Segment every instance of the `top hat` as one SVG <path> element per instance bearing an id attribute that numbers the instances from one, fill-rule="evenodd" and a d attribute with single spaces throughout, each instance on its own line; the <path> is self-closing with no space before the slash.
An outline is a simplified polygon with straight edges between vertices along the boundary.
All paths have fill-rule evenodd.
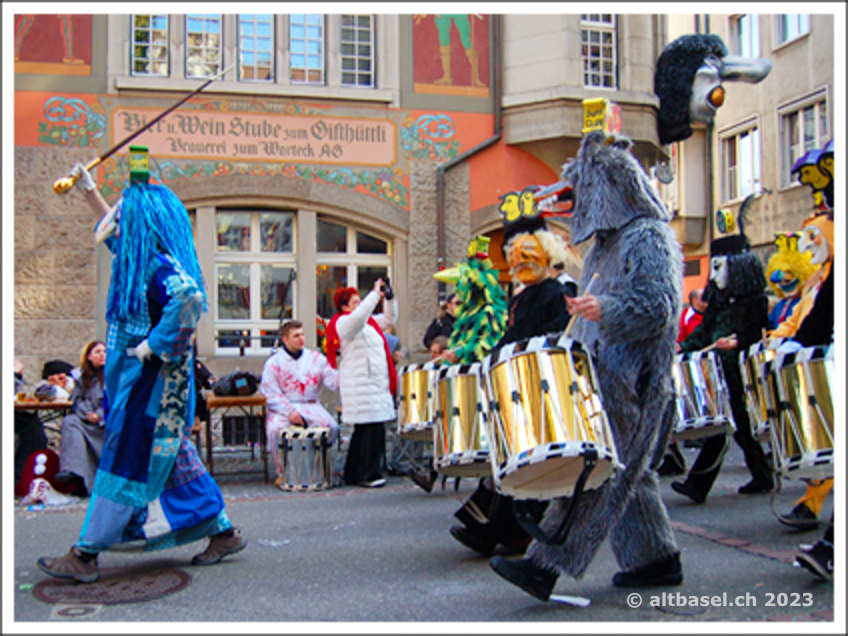
<path id="1" fill-rule="evenodd" d="M 710 245 L 710 256 L 712 257 L 744 252 L 749 249 L 748 241 L 741 235 L 735 234 L 718 238 L 712 241 Z"/>

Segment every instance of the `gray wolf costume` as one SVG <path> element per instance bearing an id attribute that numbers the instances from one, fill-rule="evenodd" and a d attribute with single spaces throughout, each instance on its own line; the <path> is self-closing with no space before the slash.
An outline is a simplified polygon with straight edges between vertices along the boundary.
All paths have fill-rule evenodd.
<path id="1" fill-rule="evenodd" d="M 670 214 L 631 151 L 628 138 L 593 132 L 585 136 L 576 158 L 564 166 L 562 177 L 573 186 L 572 240 L 576 244 L 595 238 L 585 258 L 580 289 L 585 290 L 594 273 L 599 275 L 590 292 L 601 302 L 601 322 L 578 319 L 571 334 L 593 355 L 606 411 L 624 469 L 596 490 L 584 492 L 577 502 L 569 532 L 561 546 L 533 540 L 524 560 L 508 561 L 499 556 L 489 562 L 498 573 L 540 599 L 547 600 L 559 573 L 581 578 L 603 540 L 610 535 L 612 549 L 621 569 L 612 581 L 619 586 L 679 584 L 682 580 L 679 552 L 660 493 L 659 480 L 654 468 L 660 463 L 675 415 L 671 368 L 674 360 L 677 322 L 681 310 L 682 250 L 668 222 Z M 553 499 L 539 526 L 550 537 L 565 518 L 572 498 Z"/>

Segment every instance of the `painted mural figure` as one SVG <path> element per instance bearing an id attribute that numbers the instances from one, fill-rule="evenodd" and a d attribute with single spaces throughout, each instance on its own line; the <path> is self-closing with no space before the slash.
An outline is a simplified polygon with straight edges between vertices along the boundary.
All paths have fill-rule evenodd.
<path id="1" fill-rule="evenodd" d="M 438 31 L 439 49 L 443 70 L 443 75 L 434 81 L 435 84 L 452 85 L 453 81 L 451 70 L 451 26 L 455 26 L 459 34 L 461 43 L 471 67 L 471 79 L 473 87 L 486 87 L 479 77 L 479 59 L 472 40 L 472 27 L 469 15 L 461 14 L 440 14 L 434 16 L 435 25 Z"/>
<path id="2" fill-rule="evenodd" d="M 61 14 L 55 16 L 59 23 L 59 31 L 63 45 L 63 53 L 62 62 L 68 64 L 84 64 L 86 61 L 74 55 L 74 48 L 73 15 Z M 21 16 L 21 20 L 18 25 L 15 31 L 15 49 L 14 60 L 19 61 L 22 47 L 37 17 L 35 14 L 26 14 Z"/>
<path id="3" fill-rule="evenodd" d="M 150 551 L 172 547 L 210 537 L 208 548 L 191 559 L 193 565 L 210 565 L 245 548 L 247 542 L 229 520 L 221 491 L 200 460 L 190 437 L 194 421 L 195 401 L 192 340 L 198 320 L 207 305 L 187 210 L 166 186 L 147 184 L 146 175 L 124 190 L 122 199 L 110 211 L 84 166 L 78 163 L 73 172 L 94 212 L 106 212 L 95 229 L 95 236 L 113 252 L 112 273 L 107 302 L 107 351 L 105 373 L 105 439 L 86 515 L 77 541 L 63 557 L 38 559 L 38 568 L 52 576 L 90 583 L 99 579 L 98 553 L 114 549 Z"/>

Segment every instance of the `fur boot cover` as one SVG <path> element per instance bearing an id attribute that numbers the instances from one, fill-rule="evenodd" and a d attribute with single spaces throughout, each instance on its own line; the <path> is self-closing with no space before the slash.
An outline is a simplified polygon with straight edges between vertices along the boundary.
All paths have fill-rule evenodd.
<path id="1" fill-rule="evenodd" d="M 590 133 L 585 137 L 576 158 L 565 165 L 562 173 L 575 190 L 575 204 L 572 222 L 574 240 L 595 239 L 585 258 L 580 289 L 582 294 L 595 273 L 599 275 L 589 292 L 600 300 L 602 319 L 598 322 L 578 318 L 571 334 L 593 355 L 605 408 L 624 469 L 597 489 L 581 494 L 568 537 L 561 547 L 533 541 L 528 554 L 541 566 L 580 579 L 603 540 L 609 536 L 617 562 L 624 571 L 632 571 L 679 552 L 661 496 L 655 467 L 660 461 L 675 415 L 671 368 L 673 363 L 678 320 L 681 310 L 682 250 L 668 222 L 670 215 L 638 162 L 630 151 L 630 141 L 622 137 L 608 138 L 602 133 Z M 571 499 L 554 499 L 540 525 L 549 535 L 560 525 Z"/>

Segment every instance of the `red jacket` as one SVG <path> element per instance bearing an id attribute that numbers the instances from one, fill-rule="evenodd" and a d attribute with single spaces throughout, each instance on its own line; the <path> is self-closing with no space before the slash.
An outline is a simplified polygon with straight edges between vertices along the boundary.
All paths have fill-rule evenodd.
<path id="1" fill-rule="evenodd" d="M 679 333 L 677 340 L 678 344 L 687 338 L 703 320 L 703 315 L 690 306 L 688 307 L 682 312 L 680 320 Z"/>

